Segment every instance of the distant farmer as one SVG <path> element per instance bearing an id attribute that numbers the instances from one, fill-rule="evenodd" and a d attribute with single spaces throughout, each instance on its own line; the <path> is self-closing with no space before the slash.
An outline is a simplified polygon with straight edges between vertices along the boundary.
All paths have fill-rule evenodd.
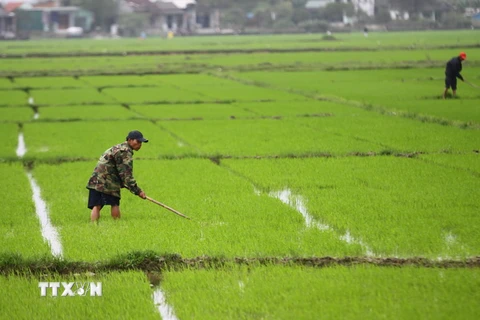
<path id="1" fill-rule="evenodd" d="M 104 205 L 111 205 L 111 216 L 115 219 L 120 218 L 120 189 L 124 187 L 145 200 L 146 194 L 138 186 L 136 181 L 133 176 L 133 151 L 139 151 L 143 142 L 148 142 L 138 130 L 129 132 L 125 142 L 115 145 L 104 152 L 100 158 L 86 187 L 89 191 L 88 208 L 91 209 L 91 218 L 92 222 L 96 222 L 100 217 L 100 212 Z"/>
<path id="2" fill-rule="evenodd" d="M 368 29 L 365 25 L 363 32 L 364 30 L 364 36 L 367 37 L 368 37 Z"/>
<path id="3" fill-rule="evenodd" d="M 460 73 L 462 70 L 462 60 L 466 60 L 466 56 L 465 52 L 461 52 L 458 57 L 454 57 L 447 62 L 445 72 L 445 88 L 443 94 L 443 99 L 445 99 L 448 91 L 451 86 L 452 89 L 453 97 L 455 97 L 457 88 L 457 78 L 462 79 L 460 80 L 465 81 Z"/>

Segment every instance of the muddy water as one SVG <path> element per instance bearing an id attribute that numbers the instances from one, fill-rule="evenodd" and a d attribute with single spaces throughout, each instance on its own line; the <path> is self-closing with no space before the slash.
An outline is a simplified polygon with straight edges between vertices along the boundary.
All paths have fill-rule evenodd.
<path id="1" fill-rule="evenodd" d="M 297 210 L 304 217 L 305 223 L 307 227 L 313 227 L 317 228 L 322 231 L 336 231 L 330 226 L 316 221 L 312 215 L 308 213 L 303 197 L 299 195 L 292 194 L 291 189 L 285 189 L 283 190 L 270 192 L 269 195 L 270 196 L 278 199 L 284 203 Z M 348 229 L 344 235 L 339 236 L 339 239 L 349 244 L 358 244 L 365 250 L 365 254 L 370 257 L 373 257 L 377 255 L 371 250 L 371 248 L 362 241 L 354 238 L 350 233 Z"/>
<path id="2" fill-rule="evenodd" d="M 162 288 L 157 287 L 153 294 L 153 298 L 155 305 L 160 313 L 162 319 L 165 320 L 178 320 L 174 312 L 173 307 L 172 307 L 166 302 L 165 293 L 160 289 Z"/>
<path id="3" fill-rule="evenodd" d="M 21 131 L 18 135 L 18 143 L 16 151 L 16 155 L 20 158 L 21 158 L 25 155 L 27 151 L 24 139 L 24 136 L 22 132 Z"/>
<path id="4" fill-rule="evenodd" d="M 44 239 L 48 244 L 50 246 L 52 255 L 56 257 L 62 257 L 63 253 L 62 247 L 59 236 L 58 232 L 54 226 L 51 223 L 49 216 L 46 202 L 42 199 L 40 187 L 38 185 L 30 172 L 27 172 L 27 176 L 31 186 L 32 192 L 32 197 L 35 204 L 37 216 L 40 222 L 41 228 L 41 232 Z"/>

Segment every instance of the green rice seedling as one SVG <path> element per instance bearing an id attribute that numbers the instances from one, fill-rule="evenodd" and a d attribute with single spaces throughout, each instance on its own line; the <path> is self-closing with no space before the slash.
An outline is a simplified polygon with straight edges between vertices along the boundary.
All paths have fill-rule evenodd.
<path id="1" fill-rule="evenodd" d="M 109 88 L 102 91 L 107 95 L 115 98 L 117 101 L 130 104 L 141 103 L 166 102 L 192 102 L 213 100 L 207 98 L 200 93 L 198 93 L 186 90 L 168 86 L 163 86 L 156 88 Z"/>
<path id="2" fill-rule="evenodd" d="M 198 75 L 179 75 L 150 77 L 150 78 L 179 87 L 188 92 L 197 92 L 203 96 L 203 100 L 209 101 L 213 99 L 222 100 L 299 100 L 303 98 L 293 94 L 265 88 L 259 88 L 254 86 L 246 85 L 231 80 L 215 78 L 215 77 L 207 75 L 202 74 Z"/>
<path id="3" fill-rule="evenodd" d="M 153 85 L 159 83 L 153 83 L 149 77 L 145 76 L 90 76 L 85 76 L 80 78 L 80 79 L 91 86 L 98 87 L 130 86 L 134 85 L 139 86 Z"/>
<path id="4" fill-rule="evenodd" d="M 324 101 L 304 100 L 306 101 L 282 101 L 260 102 L 239 102 L 234 104 L 235 107 L 250 111 L 251 112 L 260 117 L 330 117 L 328 116 L 334 117 L 342 115 L 349 115 L 356 114 L 357 110 L 356 108 L 346 104 Z"/>
<path id="5" fill-rule="evenodd" d="M 327 132 L 341 136 L 345 138 L 375 143 L 383 147 L 382 151 L 389 151 L 397 153 L 428 152 L 468 152 L 477 148 L 480 137 L 480 132 L 477 130 L 464 130 L 456 127 L 439 125 L 438 123 L 420 123 L 416 120 L 400 118 L 394 116 L 378 114 L 363 110 L 359 110 L 350 115 L 330 117 L 303 119 L 297 119 L 297 123 L 307 126 L 320 132 Z"/>
<path id="6" fill-rule="evenodd" d="M 243 70 L 253 69 L 264 70 L 273 70 L 288 67 L 289 70 L 296 69 L 305 70 L 309 68 L 324 69 L 331 67 L 350 70 L 361 69 L 372 69 L 389 67 L 416 66 L 422 66 L 431 67 L 432 65 L 443 67 L 448 59 L 458 54 L 457 50 L 447 49 L 388 50 L 390 49 L 371 51 L 367 50 L 363 51 L 359 50 L 343 50 L 337 47 L 337 50 L 318 52 L 260 52 L 253 54 L 235 53 L 227 55 L 219 55 L 212 59 L 212 56 L 201 56 L 197 55 L 192 58 L 192 62 L 203 63 L 218 66 L 228 70 L 232 69 Z M 468 49 L 469 56 L 476 56 L 480 53 L 480 49 Z M 398 72 L 402 73 L 402 69 L 399 69 Z"/>
<path id="7" fill-rule="evenodd" d="M 241 50 L 258 49 L 265 50 L 274 49 L 337 48 L 356 48 L 381 49 L 386 47 L 403 48 L 411 50 L 437 47 L 442 48 L 448 43 L 454 43 L 459 46 L 466 45 L 477 45 L 476 38 L 477 30 L 429 31 L 407 32 L 371 32 L 368 38 L 365 38 L 361 32 L 343 33 L 337 33 L 333 35 L 339 41 L 322 41 L 323 34 L 259 35 L 245 35 L 240 38 L 228 36 L 184 37 L 177 37 L 171 41 L 166 41 L 162 38 L 138 39 L 122 39 L 118 41 L 107 42 L 90 39 L 84 39 L 74 43 L 63 40 L 51 40 L 23 41 L 17 46 L 2 44 L 0 48 L 1 54 L 54 53 L 66 53 L 70 56 L 74 53 L 125 54 L 130 52 L 153 51 L 189 51 L 200 50 L 204 51 L 213 50 Z"/>
<path id="8" fill-rule="evenodd" d="M 442 120 L 453 124 L 460 122 L 465 125 L 480 126 L 480 115 L 478 111 L 478 106 L 480 98 L 476 98 L 462 99 L 450 99 L 444 100 L 440 99 L 441 91 L 437 99 L 433 98 L 420 100 L 406 99 L 402 101 L 398 100 L 389 101 L 388 104 L 382 104 L 390 110 L 399 114 L 403 113 L 406 117 L 410 116 L 414 118 L 422 119 L 424 116 L 427 120 L 430 116 L 431 118 L 430 122 L 436 122 L 441 123 Z M 470 88 L 461 88 L 458 92 L 467 93 L 474 93 Z"/>
<path id="9" fill-rule="evenodd" d="M 16 152 L 18 141 L 18 125 L 10 123 L 4 123 L 0 125 L 0 133 L 4 139 L 4 144 L 2 148 L 0 148 L 0 158 L 11 158 L 16 157 Z M 0 109 L 0 111 L 2 110 L 4 109 Z"/>
<path id="10" fill-rule="evenodd" d="M 227 55 L 221 54 L 183 54 L 152 56 L 79 57 L 75 58 L 69 57 L 22 59 L 14 59 L 0 60 L 0 74 L 11 76 L 28 77 L 39 71 L 44 74 L 76 76 L 80 75 L 111 74 L 115 76 L 129 74 L 143 74 L 181 72 L 185 73 L 194 72 L 199 72 L 206 69 L 212 72 L 237 70 L 241 71 L 256 70 L 270 70 L 277 71 L 282 69 L 302 71 L 338 69 L 345 70 L 367 69 L 371 71 L 380 68 L 396 68 L 394 74 L 402 71 L 402 68 L 443 68 L 448 57 L 458 54 L 457 49 L 429 49 L 421 48 L 414 50 L 401 49 L 367 50 L 362 51 L 360 46 L 356 51 L 348 48 L 335 48 L 335 50 L 298 52 L 263 52 L 250 53 L 236 52 Z M 470 48 L 467 53 L 472 57 L 479 55 L 480 49 Z M 87 77 L 103 87 L 103 75 L 97 80 Z M 112 81 L 126 85 L 130 85 L 120 79 Z M 429 76 L 442 77 L 442 73 L 437 73 Z"/>
<path id="11" fill-rule="evenodd" d="M 262 83 L 276 85 L 283 88 L 296 88 L 310 91 L 326 89 L 324 86 L 331 86 L 343 84 L 356 84 L 362 86 L 375 83 L 383 83 L 390 84 L 400 82 L 417 84 L 422 81 L 444 80 L 443 69 L 437 68 L 414 68 L 410 69 L 351 70 L 335 71 L 322 71 L 310 72 L 306 71 L 298 72 L 261 71 L 252 72 L 232 73 L 237 78 L 253 81 L 258 81 Z M 392 90 L 391 94 L 396 94 L 397 90 Z M 387 94 L 387 92 L 377 92 L 380 94 Z M 359 79 L 363 80 L 359 84 Z M 288 76 L 292 77 L 289 80 Z"/>
<path id="12" fill-rule="evenodd" d="M 68 163 L 60 165 L 36 165 L 34 172 L 35 178 L 39 181 L 45 200 L 49 205 L 52 222 L 59 227 L 65 258 L 90 261 L 105 260 L 128 252 L 150 250 L 161 253 L 176 253 L 186 257 L 195 257 L 204 255 L 220 257 L 317 256 L 362 255 L 362 248 L 357 244 L 349 244 L 339 239 L 334 232 L 322 232 L 318 229 L 306 227 L 301 216 L 292 209 L 267 195 L 256 195 L 252 184 L 207 160 L 184 159 L 176 160 L 135 161 L 134 175 L 140 187 L 151 197 L 189 216 L 191 220 L 184 219 L 169 211 L 131 194 L 123 189 L 120 205 L 122 214 L 121 220 L 112 220 L 108 206 L 102 210 L 99 225 L 90 223 L 90 211 L 87 207 L 88 191 L 85 187 L 95 165 L 94 161 L 87 163 Z M 52 174 L 60 175 L 63 179 L 53 181 Z M 68 196 L 59 194 L 58 190 L 68 190 Z"/>
<path id="13" fill-rule="evenodd" d="M 107 95 L 102 94 L 97 91 L 93 89 L 54 89 L 50 90 L 31 90 L 31 96 L 35 98 L 35 103 L 39 105 L 81 105 L 99 103 L 104 104 L 115 103 L 116 101 L 112 98 Z"/>
<path id="14" fill-rule="evenodd" d="M 82 82 L 72 77 L 15 77 L 12 86 L 17 87 L 40 88 L 52 88 L 81 87 L 85 87 L 85 83 Z"/>
<path id="15" fill-rule="evenodd" d="M 253 81 L 258 81 L 267 85 L 271 85 L 278 89 L 299 91 L 311 96 L 318 96 L 335 101 L 350 102 L 360 107 L 372 106 L 386 110 L 412 112 L 422 114 L 430 112 L 434 116 L 455 120 L 465 120 L 469 119 L 475 121 L 477 116 L 472 114 L 475 103 L 479 96 L 478 90 L 463 84 L 459 83 L 462 87 L 462 101 L 442 101 L 441 97 L 443 90 L 443 69 L 413 69 L 400 71 L 394 70 L 318 72 L 297 72 L 293 73 L 271 72 L 242 73 L 237 76 Z M 435 80 L 428 80 L 429 75 Z M 362 83 L 358 83 L 358 79 L 362 79 Z M 469 72 L 475 72 L 474 68 Z"/>
<path id="16" fill-rule="evenodd" d="M 45 319 L 50 318 L 65 319 L 70 318 L 88 318 L 111 319 L 127 318 L 158 319 L 159 315 L 152 298 L 152 291 L 145 275 L 141 272 L 115 272 L 106 274 L 92 274 L 48 275 L 38 278 L 30 275 L 20 276 L 0 276 L 0 285 L 9 293 L 0 297 L 0 318 L 7 318 L 15 317 L 21 319 L 41 318 Z M 41 296 L 41 289 L 38 285 L 42 282 L 61 282 L 56 297 L 52 296 L 52 288 L 46 288 L 46 296 Z M 63 288 L 62 282 L 68 284 L 72 283 L 71 291 L 76 296 L 62 296 L 63 292 L 71 293 Z M 101 291 L 95 288 L 94 297 L 87 290 L 92 282 L 96 285 L 101 285 Z M 86 288 L 84 295 L 77 295 L 80 288 Z M 100 292 L 101 296 L 95 295 Z"/>
<path id="17" fill-rule="evenodd" d="M 0 164 L 0 175 L 2 179 L 0 186 L 0 191 L 4 196 L 2 201 L 3 205 L 0 215 L 0 256 L 8 254 L 17 254 L 26 257 L 38 257 L 50 255 L 50 250 L 46 243 L 42 238 L 41 233 L 41 226 L 35 212 L 35 207 L 32 200 L 29 183 L 22 164 L 16 163 Z"/>
<path id="18" fill-rule="evenodd" d="M 89 106 L 84 106 L 51 107 L 40 107 L 38 111 L 40 120 L 58 120 L 62 121 L 77 120 L 93 120 L 98 121 L 103 120 L 103 121 L 123 119 L 140 118 L 142 117 L 134 112 L 120 105 L 113 105 Z"/>
<path id="19" fill-rule="evenodd" d="M 432 162 L 448 168 L 455 168 L 461 171 L 465 170 L 473 173 L 480 174 L 480 150 L 474 150 L 473 152 L 464 154 L 430 154 L 420 155 L 420 158 L 428 162 Z"/>
<path id="20" fill-rule="evenodd" d="M 215 99 L 222 100 L 249 101 L 274 100 L 291 100 L 289 101 L 298 100 L 302 100 L 305 98 L 294 94 L 268 88 L 262 88 L 241 84 L 233 84 L 228 86 L 205 88 L 202 92 L 207 96 Z"/>
<path id="21" fill-rule="evenodd" d="M 196 146 L 206 154 L 217 154 L 229 156 L 294 155 L 299 156 L 324 154 L 339 155 L 374 152 L 376 153 L 389 152 L 399 153 L 453 151 L 467 151 L 476 149 L 479 136 L 479 132 L 475 130 L 463 130 L 453 127 L 448 127 L 430 123 L 419 125 L 417 121 L 382 115 L 358 109 L 350 114 L 345 113 L 330 117 L 270 119 L 240 120 L 226 120 L 222 121 L 181 123 L 173 122 L 162 122 L 161 126 L 167 129 L 191 144 Z"/>
<path id="22" fill-rule="evenodd" d="M 15 90 L 5 90 L 0 93 L 2 94 L 1 95 L 0 106 L 12 106 L 23 105 L 27 105 L 28 98 L 27 94 L 23 91 Z"/>
<path id="23" fill-rule="evenodd" d="M 479 269 L 436 269 L 409 267 L 393 268 L 368 266 L 332 267 L 317 269 L 300 267 L 263 266 L 253 267 L 229 267 L 222 270 L 197 270 L 167 271 L 162 282 L 166 297 L 180 319 L 194 316 L 199 318 L 246 319 L 258 318 L 267 319 L 366 319 L 377 319 L 381 318 L 398 319 L 452 318 L 475 319 L 478 312 L 477 301 L 480 297 L 476 289 L 479 284 Z"/>
<path id="24" fill-rule="evenodd" d="M 12 83 L 9 79 L 5 78 L 0 78 L 0 88 L 4 89 L 2 88 L 8 89 L 12 88 Z"/>
<path id="25" fill-rule="evenodd" d="M 209 101 L 213 99 L 222 100 L 299 100 L 303 98 L 296 95 L 266 88 L 259 88 L 254 86 L 246 85 L 230 80 L 217 78 L 207 75 L 201 74 L 199 75 L 176 75 L 149 77 L 150 78 L 179 87 L 188 92 L 196 92 L 203 95 L 203 100 Z"/>
<path id="26" fill-rule="evenodd" d="M 199 120 L 206 119 L 213 120 L 222 119 L 252 117 L 256 115 L 256 114 L 247 110 L 232 104 L 210 104 L 185 104 L 163 105 L 140 105 L 136 106 L 134 105 L 130 106 L 131 110 L 138 114 L 150 119 L 168 120 L 177 119 L 195 119 Z"/>
<path id="27" fill-rule="evenodd" d="M 256 185 L 267 194 L 288 189 L 294 194 L 304 199 L 306 209 L 317 221 L 331 227 L 345 242 L 360 242 L 371 248 L 374 254 L 385 256 L 392 256 L 458 257 L 475 256 L 479 253 L 480 231 L 477 212 L 479 207 L 479 180 L 471 173 L 453 168 L 448 168 L 416 159 L 389 157 L 346 157 L 348 158 L 252 160 L 222 160 L 223 164 Z"/>
<path id="28" fill-rule="evenodd" d="M 31 108 L 27 107 L 22 108 L 18 107 L 5 107 L 0 109 L 0 121 L 5 122 L 5 121 L 12 122 L 22 122 L 31 120 L 33 118 L 34 114 L 33 110 Z"/>
<path id="29" fill-rule="evenodd" d="M 153 75 L 145 76 L 145 78 L 150 80 L 154 83 L 162 84 L 166 84 L 177 87 L 182 87 L 190 89 L 205 89 L 211 87 L 215 87 L 220 88 L 238 84 L 233 80 L 221 78 L 206 74 L 170 74 L 168 75 Z"/>
<path id="30" fill-rule="evenodd" d="M 143 56 L 85 57 L 70 57 L 39 58 L 31 59 L 25 58 L 13 59 L 0 59 L 0 74 L 19 76 L 30 76 L 37 72 L 56 74 L 68 74 L 74 76 L 89 74 L 108 74 L 117 75 L 120 73 L 148 73 L 165 71 L 166 68 L 174 68 L 178 70 L 186 69 L 192 63 L 186 63 L 184 55 L 154 56 Z"/>
<path id="31" fill-rule="evenodd" d="M 116 144 L 124 142 L 129 131 L 140 130 L 151 142 L 145 143 L 136 156 L 146 158 L 156 158 L 166 156 L 175 156 L 196 153 L 192 148 L 150 122 L 145 120 L 120 120 L 122 121 L 81 122 L 35 123 L 24 124 L 25 141 L 28 151 L 26 156 L 40 158 L 85 158 L 96 159 L 106 150 Z"/>
<path id="32" fill-rule="evenodd" d="M 290 155 L 299 156 L 303 155 L 342 154 L 353 152 L 380 152 L 384 147 L 373 142 L 367 142 L 323 129 L 319 123 L 315 122 L 315 125 L 307 119 L 284 119 L 280 120 L 272 119 L 262 119 L 244 120 L 234 120 L 191 122 L 187 123 L 181 122 L 162 122 L 161 126 L 167 129 L 191 144 L 196 146 L 203 154 L 212 155 L 235 156 L 283 156 Z"/>

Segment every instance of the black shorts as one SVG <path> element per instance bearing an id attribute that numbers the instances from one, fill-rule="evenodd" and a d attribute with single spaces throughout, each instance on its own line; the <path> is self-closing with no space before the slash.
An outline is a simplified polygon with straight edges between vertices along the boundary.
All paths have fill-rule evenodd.
<path id="1" fill-rule="evenodd" d="M 448 89 L 451 87 L 453 91 L 457 89 L 457 78 L 455 77 L 448 77 L 448 75 L 445 79 L 445 88 Z"/>
<path id="2" fill-rule="evenodd" d="M 99 191 L 93 189 L 89 189 L 89 193 L 88 206 L 89 209 L 93 209 L 94 206 L 106 206 L 104 205 L 119 206 L 120 204 L 120 198 L 114 196 L 99 192 Z"/>

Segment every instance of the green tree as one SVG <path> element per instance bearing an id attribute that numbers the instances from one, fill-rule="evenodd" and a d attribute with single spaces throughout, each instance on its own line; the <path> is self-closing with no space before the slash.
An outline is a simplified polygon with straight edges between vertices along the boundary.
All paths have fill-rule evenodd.
<path id="1" fill-rule="evenodd" d="M 455 12 L 449 12 L 447 13 L 441 17 L 440 22 L 444 27 L 449 28 L 464 28 L 468 27 L 472 24 L 471 23 L 470 19 L 466 18 L 463 14 Z"/>
<path id="2" fill-rule="evenodd" d="M 246 21 L 246 13 L 243 9 L 236 7 L 238 8 L 234 8 L 226 9 L 222 14 L 222 20 L 221 18 L 222 27 L 231 28 L 239 30 L 241 30 L 245 27 Z"/>
<path id="3" fill-rule="evenodd" d="M 116 23 L 118 19 L 119 9 L 119 0 L 63 0 L 62 5 L 77 6 L 90 11 L 94 14 L 94 25 L 104 30 L 108 30 L 111 24 Z"/>
<path id="4" fill-rule="evenodd" d="M 379 23 L 383 23 L 384 24 L 389 22 L 392 20 L 391 17 L 390 13 L 387 7 L 382 7 L 378 9 L 378 11 L 375 16 L 375 21 Z"/>
<path id="5" fill-rule="evenodd" d="M 149 16 L 147 13 L 128 13 L 119 15 L 118 19 L 118 23 L 123 36 L 128 36 L 133 37 L 138 36 L 147 28 Z"/>
<path id="6" fill-rule="evenodd" d="M 412 15 L 416 15 L 417 13 L 432 9 L 439 6 L 442 0 L 390 0 L 390 4 L 393 8 L 404 11 L 408 12 Z"/>
<path id="7" fill-rule="evenodd" d="M 281 20 L 292 20 L 293 12 L 294 11 L 293 7 L 292 2 L 288 1 L 278 2 L 272 9 L 276 14 L 276 19 Z"/>
<path id="8" fill-rule="evenodd" d="M 320 10 L 323 19 L 331 22 L 342 21 L 344 15 L 349 16 L 351 16 L 350 17 L 354 15 L 355 11 L 354 7 L 352 3 L 329 3 L 331 4 L 327 4 L 324 8 Z"/>
<path id="9" fill-rule="evenodd" d="M 296 24 L 300 23 L 300 22 L 309 20 L 311 15 L 310 16 L 310 12 L 307 9 L 303 7 L 304 8 L 296 8 L 293 10 L 292 17 L 292 21 Z"/>

